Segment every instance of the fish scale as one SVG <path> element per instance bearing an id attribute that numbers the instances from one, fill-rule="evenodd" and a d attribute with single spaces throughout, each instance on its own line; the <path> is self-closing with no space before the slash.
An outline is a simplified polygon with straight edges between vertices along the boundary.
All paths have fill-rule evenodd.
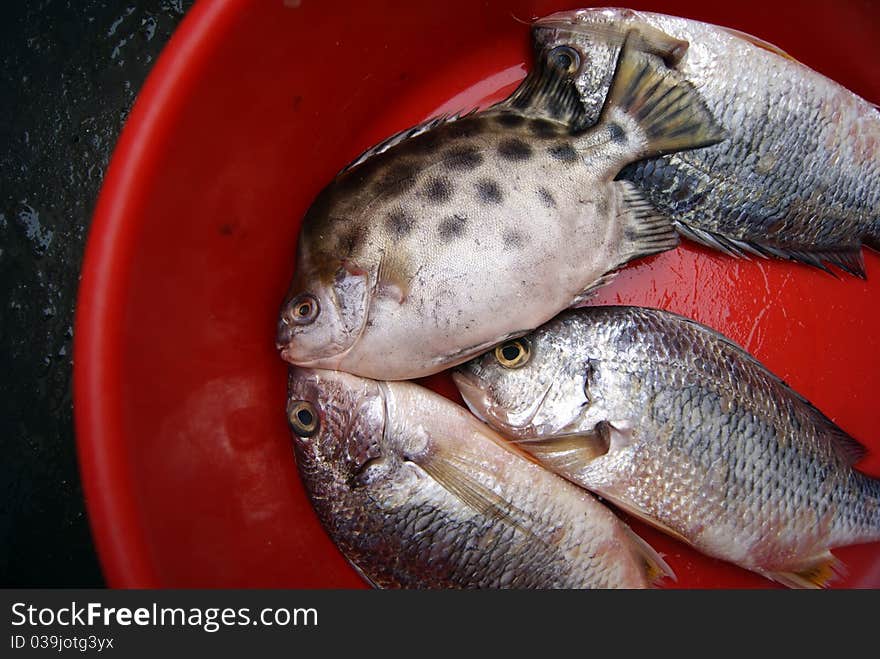
<path id="1" fill-rule="evenodd" d="M 662 559 L 612 513 L 589 494 L 512 451 L 507 444 L 456 404 L 412 383 L 378 383 L 340 372 L 294 369 L 290 373 L 288 409 L 297 464 L 305 489 L 323 526 L 346 557 L 375 586 L 391 588 L 639 588 L 651 586 L 660 575 L 669 572 Z M 309 421 L 305 425 L 295 413 L 305 410 Z"/>
<path id="2" fill-rule="evenodd" d="M 580 303 L 629 261 L 675 247 L 679 240 L 669 219 L 659 215 L 631 183 L 613 180 L 624 164 L 652 154 L 713 144 L 725 136 L 692 86 L 633 49 L 622 49 L 614 82 L 602 121 L 587 131 L 576 130 L 582 113 L 565 48 L 537 68 L 507 100 L 482 112 L 433 120 L 389 138 L 348 165 L 318 196 L 303 218 L 293 280 L 279 318 L 277 345 L 284 359 L 297 365 L 341 370 L 382 380 L 409 379 L 433 374 L 463 361 L 490 346 L 538 326 L 563 309 Z"/>
<path id="3" fill-rule="evenodd" d="M 880 482 L 852 468 L 864 450 L 826 417 L 740 348 L 714 331 L 669 312 L 631 307 L 589 307 L 565 312 L 523 339 L 531 355 L 520 368 L 506 368 L 492 352 L 461 366 L 453 376 L 466 403 L 476 415 L 512 439 L 546 466 L 703 551 L 792 586 L 825 585 L 836 563 L 829 549 L 839 546 L 880 540 Z M 571 457 L 574 441 L 580 442 L 581 459 Z M 547 386 L 563 394 L 547 393 Z"/>
<path id="4" fill-rule="evenodd" d="M 576 82 L 585 106 L 585 125 L 595 122 L 610 84 L 610 69 L 629 29 L 642 35 L 641 47 L 666 59 L 669 65 L 695 84 L 714 115 L 730 134 L 724 142 L 697 150 L 683 151 L 631 163 L 618 176 L 637 185 L 660 212 L 669 216 L 684 236 L 733 254 L 751 253 L 792 259 L 820 267 L 826 262 L 863 277 L 861 243 L 880 250 L 880 111 L 860 97 L 754 37 L 709 24 L 661 14 L 620 9 L 596 9 L 557 13 L 536 21 L 532 32 L 539 54 L 562 44 L 577 49 L 588 64 L 581 68 Z"/>

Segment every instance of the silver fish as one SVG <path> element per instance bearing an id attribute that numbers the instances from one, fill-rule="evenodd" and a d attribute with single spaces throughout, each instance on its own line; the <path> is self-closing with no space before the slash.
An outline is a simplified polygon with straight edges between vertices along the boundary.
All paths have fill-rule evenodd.
<path id="1" fill-rule="evenodd" d="M 376 587 L 392 588 L 643 588 L 671 572 L 660 557 L 607 508 L 587 493 L 524 457 L 460 406 L 424 388 L 410 383 L 382 383 L 339 372 L 291 369 L 287 410 L 298 468 L 314 508 L 326 530 L 350 562 Z"/>
<path id="2" fill-rule="evenodd" d="M 724 559 L 792 587 L 826 586 L 838 566 L 830 548 L 880 540 L 880 482 L 852 468 L 865 449 L 737 345 L 710 329 L 669 312 L 631 307 L 589 307 L 566 312 L 530 335 L 505 344 L 461 367 L 453 376 L 469 408 L 548 467 L 708 555 Z"/>
<path id="3" fill-rule="evenodd" d="M 571 80 L 572 53 L 562 47 L 506 101 L 483 112 L 433 121 L 393 137 L 364 154 L 325 188 L 303 219 L 292 286 L 280 316 L 277 344 L 285 360 L 298 365 L 340 370 L 387 381 L 425 376 L 461 362 L 506 338 L 526 332 L 581 300 L 629 260 L 675 247 L 678 237 L 667 218 L 655 214 L 631 183 L 612 180 L 624 165 L 652 153 L 713 143 L 724 136 L 690 84 L 635 50 L 623 49 L 616 79 L 599 123 L 588 132 L 571 133 L 584 111 Z"/>
<path id="4" fill-rule="evenodd" d="M 874 105 L 792 58 L 771 44 L 737 31 L 697 21 L 655 13 L 609 8 L 560 12 L 534 22 L 532 33 L 539 59 L 564 44 L 579 53 L 577 85 L 585 106 L 585 125 L 596 121 L 613 77 L 614 64 L 624 39 L 675 69 L 696 86 L 716 118 L 728 131 L 729 139 L 705 149 L 670 154 L 633 163 L 622 170 L 620 178 L 636 183 L 658 211 L 670 217 L 683 236 L 733 255 L 752 254 L 790 259 L 828 270 L 826 263 L 864 278 L 861 244 L 880 250 L 880 112 Z"/>

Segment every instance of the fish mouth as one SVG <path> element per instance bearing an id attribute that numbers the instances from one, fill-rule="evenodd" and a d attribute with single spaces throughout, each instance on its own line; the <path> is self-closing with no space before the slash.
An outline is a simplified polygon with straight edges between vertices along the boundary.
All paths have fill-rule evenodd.
<path id="1" fill-rule="evenodd" d="M 340 370 L 338 367 L 341 360 L 341 355 L 329 357 L 321 357 L 309 360 L 296 359 L 289 345 L 284 346 L 278 346 L 282 360 L 296 367 L 330 370 Z"/>
<path id="2" fill-rule="evenodd" d="M 336 335 L 322 345 L 319 350 L 311 350 L 312 354 L 307 359 L 297 355 L 296 345 L 297 339 L 293 326 L 282 313 L 277 328 L 275 347 L 279 352 L 282 360 L 297 366 L 330 370 L 348 370 L 341 367 L 346 358 L 358 345 L 364 335 L 369 324 L 369 317 L 375 290 L 375 285 L 366 286 L 356 306 L 365 309 L 360 323 L 349 328 L 345 326 L 343 320 L 344 314 L 336 310 L 333 322 L 343 325 L 342 340 Z M 319 296 L 320 303 L 330 309 L 338 310 L 344 308 L 339 299 L 339 293 L 335 288 L 330 291 L 331 297 L 329 301 L 323 295 Z"/>
<path id="3" fill-rule="evenodd" d="M 486 391 L 479 386 L 474 375 L 465 371 L 455 370 L 451 376 L 468 408 L 477 418 L 493 427 L 500 432 L 508 437 L 520 439 L 534 436 L 536 429 L 533 423 L 535 417 L 547 398 L 552 388 L 552 383 L 547 386 L 542 394 L 536 398 L 532 404 L 520 413 L 510 413 L 492 401 Z"/>
<path id="4" fill-rule="evenodd" d="M 494 414 L 489 413 L 489 409 L 493 406 L 484 390 L 477 385 L 473 376 L 462 371 L 457 370 L 452 372 L 451 376 L 465 403 L 471 412 L 475 416 L 483 422 L 488 423 L 495 418 Z"/>

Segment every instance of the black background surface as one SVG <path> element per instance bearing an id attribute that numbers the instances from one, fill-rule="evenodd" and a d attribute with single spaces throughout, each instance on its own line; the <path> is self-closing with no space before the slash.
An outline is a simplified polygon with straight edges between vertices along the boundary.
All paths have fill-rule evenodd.
<path id="1" fill-rule="evenodd" d="M 94 206 L 112 150 L 136 96 L 154 62 L 193 0 L 45 0 L 38 2 L 2 2 L 0 10 L 0 222 L 0 489 L 0 586 L 104 586 L 89 530 L 76 460 L 71 391 L 73 321 L 80 266 Z"/>

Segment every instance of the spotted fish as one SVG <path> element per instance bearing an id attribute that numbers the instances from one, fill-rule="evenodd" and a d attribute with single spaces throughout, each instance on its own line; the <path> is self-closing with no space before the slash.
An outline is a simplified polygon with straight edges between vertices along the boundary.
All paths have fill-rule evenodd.
<path id="1" fill-rule="evenodd" d="M 701 22 L 655 13 L 609 8 L 559 12 L 534 22 L 532 33 L 538 59 L 550 56 L 564 45 L 578 53 L 576 83 L 584 106 L 586 126 L 597 121 L 612 80 L 615 63 L 624 40 L 673 69 L 695 85 L 716 118 L 728 131 L 728 139 L 708 148 L 668 154 L 631 163 L 620 172 L 619 179 L 633 182 L 659 212 L 671 218 L 683 236 L 733 255 L 751 254 L 794 260 L 827 270 L 829 263 L 857 276 L 865 277 L 861 246 L 880 249 L 880 109 L 848 90 L 793 59 L 774 46 L 747 34 Z"/>
<path id="2" fill-rule="evenodd" d="M 880 541 L 880 482 L 852 468 L 865 449 L 738 346 L 708 328 L 669 312 L 631 307 L 590 307 L 567 311 L 533 333 L 510 342 L 465 365 L 453 376 L 469 408 L 548 467 L 699 550 L 793 587 L 824 587 L 832 578 L 838 565 L 829 549 L 844 545 Z"/>
<path id="3" fill-rule="evenodd" d="M 459 405 L 412 383 L 382 383 L 338 372 L 293 368 L 290 375 L 288 413 L 298 468 L 316 513 L 339 549 L 372 585 L 387 588 L 645 588 L 671 572 L 659 556 L 593 496 L 525 458 Z"/>
<path id="4" fill-rule="evenodd" d="M 635 49 L 622 49 L 612 90 L 597 125 L 583 132 L 583 106 L 571 79 L 572 49 L 561 47 L 505 101 L 482 112 L 432 121 L 385 141 L 356 160 L 322 191 L 303 219 L 292 285 L 281 312 L 277 343 L 283 358 L 294 364 L 339 370 L 387 381 L 429 375 L 461 362 L 508 337 L 524 333 L 581 300 L 628 261 L 675 247 L 679 238 L 666 217 L 658 216 L 630 182 L 613 180 L 623 166 L 645 156 L 714 143 L 725 136 L 691 85 Z"/>

